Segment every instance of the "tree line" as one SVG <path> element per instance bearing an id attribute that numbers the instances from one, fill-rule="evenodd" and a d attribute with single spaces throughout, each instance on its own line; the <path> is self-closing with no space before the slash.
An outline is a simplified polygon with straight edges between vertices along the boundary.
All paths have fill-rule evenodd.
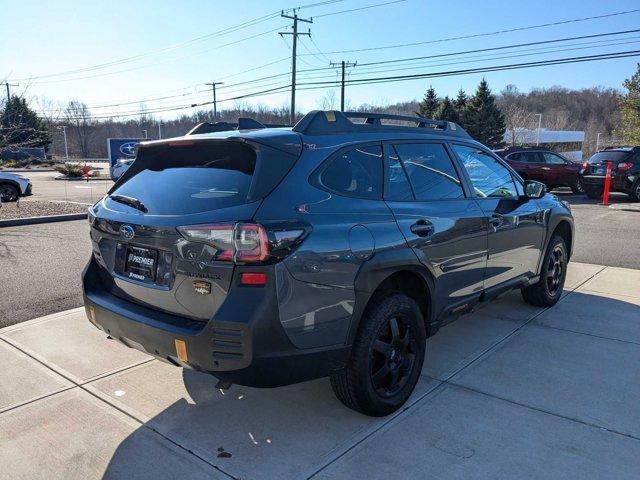
<path id="1" fill-rule="evenodd" d="M 574 90 L 558 86 L 521 92 L 513 85 L 509 85 L 496 95 L 492 92 L 486 80 L 482 80 L 471 97 L 461 89 L 455 97 L 439 97 L 433 87 L 429 87 L 421 100 L 402 102 L 390 105 L 376 105 L 364 104 L 352 109 L 358 111 L 374 111 L 407 115 L 417 114 L 426 117 L 454 122 L 465 128 L 472 137 L 492 148 L 520 144 L 523 140 L 517 136 L 518 129 L 537 129 L 537 115 L 542 115 L 542 127 L 552 130 L 583 130 L 586 134 L 583 150 L 587 155 L 596 150 L 596 138 L 600 136 L 600 147 L 609 144 L 640 145 L 640 63 L 637 71 L 623 83 L 623 91 L 602 87 Z M 58 157 L 65 155 L 62 126 L 66 126 L 69 156 L 85 158 L 106 158 L 106 138 L 130 138 L 165 138 L 183 135 L 200 122 L 221 120 L 233 122 L 239 117 L 251 117 L 263 123 L 284 124 L 288 123 L 288 106 L 273 108 L 262 105 L 254 106 L 239 102 L 221 111 L 216 120 L 211 110 L 203 110 L 168 120 L 155 119 L 142 105 L 140 115 L 127 119 L 95 119 L 86 104 L 79 100 L 74 100 L 61 108 L 52 108 L 51 101 L 39 105 L 47 114 L 39 116 L 24 98 L 14 96 L 0 105 L 0 147 L 43 147 Z M 318 101 L 318 108 L 335 109 L 335 92 L 328 89 L 326 97 Z M 513 132 L 505 139 L 505 131 Z"/>

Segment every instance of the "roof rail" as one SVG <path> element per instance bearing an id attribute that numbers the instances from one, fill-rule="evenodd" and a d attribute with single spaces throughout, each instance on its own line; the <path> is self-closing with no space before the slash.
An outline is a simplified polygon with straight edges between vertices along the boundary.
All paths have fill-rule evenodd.
<path id="1" fill-rule="evenodd" d="M 249 130 L 269 128 L 274 128 L 285 127 L 288 125 L 274 124 L 263 124 L 254 119 L 245 117 L 240 117 L 237 123 L 224 122 L 209 123 L 211 122 L 204 122 L 200 123 L 190 130 L 186 135 L 202 134 L 207 133 L 237 130 Z"/>
<path id="2" fill-rule="evenodd" d="M 455 123 L 447 121 L 430 119 L 419 117 L 379 113 L 359 112 L 321 111 L 310 111 L 293 127 L 294 131 L 309 135 L 317 135 L 352 132 L 373 132 L 400 131 L 441 134 L 469 138 L 467 132 Z M 400 121 L 414 123 L 416 126 L 409 126 L 389 124 L 383 124 L 382 120 Z M 363 123 L 355 123 L 349 120 L 353 118 L 365 119 Z"/>

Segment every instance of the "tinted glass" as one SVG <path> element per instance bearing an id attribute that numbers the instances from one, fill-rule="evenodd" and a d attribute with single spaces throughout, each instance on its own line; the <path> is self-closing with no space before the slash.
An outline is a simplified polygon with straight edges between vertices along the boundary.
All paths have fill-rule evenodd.
<path id="1" fill-rule="evenodd" d="M 395 151 L 390 147 L 390 153 L 387 157 L 388 171 L 387 183 L 388 187 L 387 196 L 388 200 L 405 201 L 412 201 L 415 199 L 409 182 L 403 167 Z"/>
<path id="2" fill-rule="evenodd" d="M 380 146 L 365 146 L 342 152 L 332 159 L 323 171 L 320 177 L 321 184 L 327 188 L 341 195 L 362 198 L 381 198 L 382 176 L 382 151 Z"/>
<path id="3" fill-rule="evenodd" d="M 562 158 L 557 155 L 550 153 L 545 152 L 543 155 L 546 164 L 564 165 L 566 163 Z"/>
<path id="4" fill-rule="evenodd" d="M 256 163 L 256 153 L 249 147 L 241 145 L 209 145 L 203 146 L 185 146 L 150 148 L 148 152 L 141 152 L 136 160 L 111 194 L 121 195 L 135 198 L 145 205 L 150 215 L 175 215 L 197 213 L 241 204 L 246 202 Z M 118 208 L 130 208 L 118 203 Z"/>
<path id="5" fill-rule="evenodd" d="M 609 161 L 617 162 L 622 161 L 625 157 L 629 155 L 629 152 L 623 151 L 603 151 L 595 154 L 589 158 L 588 163 L 593 164 L 597 164 Z"/>
<path id="6" fill-rule="evenodd" d="M 519 162 L 532 163 L 541 163 L 542 160 L 537 152 L 519 152 L 508 155 L 508 159 Z"/>
<path id="7" fill-rule="evenodd" d="M 414 191 L 417 200 L 434 200 L 463 198 L 464 194 L 460 180 L 446 151 L 442 144 L 397 144 L 395 148 L 404 166 Z"/>
<path id="8" fill-rule="evenodd" d="M 453 148 L 460 159 L 469 175 L 476 194 L 481 197 L 517 197 L 517 192 L 516 187 L 509 170 L 502 165 L 495 159 L 487 153 L 477 148 L 461 145 L 453 144 Z"/>

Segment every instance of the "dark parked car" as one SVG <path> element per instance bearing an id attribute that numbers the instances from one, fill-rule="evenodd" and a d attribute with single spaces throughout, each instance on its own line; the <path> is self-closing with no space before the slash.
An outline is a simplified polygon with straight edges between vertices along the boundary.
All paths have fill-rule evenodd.
<path id="1" fill-rule="evenodd" d="M 200 134 L 142 144 L 135 161 L 104 197 L 89 210 L 93 255 L 83 273 L 84 302 L 89 320 L 112 338 L 178 366 L 209 372 L 220 379 L 219 388 L 228 388 L 231 383 L 270 388 L 330 375 L 336 396 L 349 407 L 370 415 L 387 415 L 400 407 L 409 397 L 419 377 L 425 355 L 425 342 L 446 320 L 513 288 L 521 289 L 525 302 L 548 307 L 560 299 L 573 243 L 574 228 L 570 209 L 536 182 L 524 182 L 510 167 L 454 123 L 411 117 L 318 111 L 309 113 L 293 128 L 257 128 Z M 386 125 L 386 120 L 409 122 L 417 126 Z"/>
<path id="2" fill-rule="evenodd" d="M 585 192 L 589 198 L 601 198 L 603 191 L 607 165 L 607 161 L 612 163 L 612 173 L 610 191 L 626 193 L 635 201 L 640 201 L 640 146 L 633 147 L 612 147 L 596 153 L 589 158 L 583 165 L 583 173 Z"/>
<path id="3" fill-rule="evenodd" d="M 575 194 L 584 193 L 583 182 L 580 172 L 582 168 L 582 164 L 572 162 L 561 155 L 548 149 L 536 147 L 511 147 L 494 151 L 507 161 L 520 175 L 525 180 L 536 180 L 545 184 L 549 190 L 561 187 L 570 187 Z"/>

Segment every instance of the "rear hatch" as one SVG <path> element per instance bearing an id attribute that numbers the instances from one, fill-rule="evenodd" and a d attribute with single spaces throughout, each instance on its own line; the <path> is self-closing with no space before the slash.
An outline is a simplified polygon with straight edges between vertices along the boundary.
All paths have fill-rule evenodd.
<path id="1" fill-rule="evenodd" d="M 617 150 L 606 150 L 604 151 L 598 152 L 591 156 L 583 165 L 584 170 L 583 175 L 590 175 L 603 176 L 606 174 L 607 162 L 612 162 L 612 172 L 616 172 L 618 169 L 618 164 L 625 161 L 625 160 L 629 155 L 629 151 Z"/>
<path id="2" fill-rule="evenodd" d="M 263 199 L 283 178 L 300 155 L 291 146 L 300 141 L 298 136 L 289 132 L 287 149 L 238 138 L 192 140 L 188 138 L 145 146 L 139 150 L 136 160 L 106 196 L 93 207 L 90 215 L 94 257 L 100 268 L 100 286 L 118 297 L 161 311 L 203 321 L 210 319 L 227 296 L 235 265 L 221 236 L 221 242 L 203 242 L 180 233 L 186 227 L 195 225 L 220 226 L 222 236 L 226 227 L 251 220 Z"/>

